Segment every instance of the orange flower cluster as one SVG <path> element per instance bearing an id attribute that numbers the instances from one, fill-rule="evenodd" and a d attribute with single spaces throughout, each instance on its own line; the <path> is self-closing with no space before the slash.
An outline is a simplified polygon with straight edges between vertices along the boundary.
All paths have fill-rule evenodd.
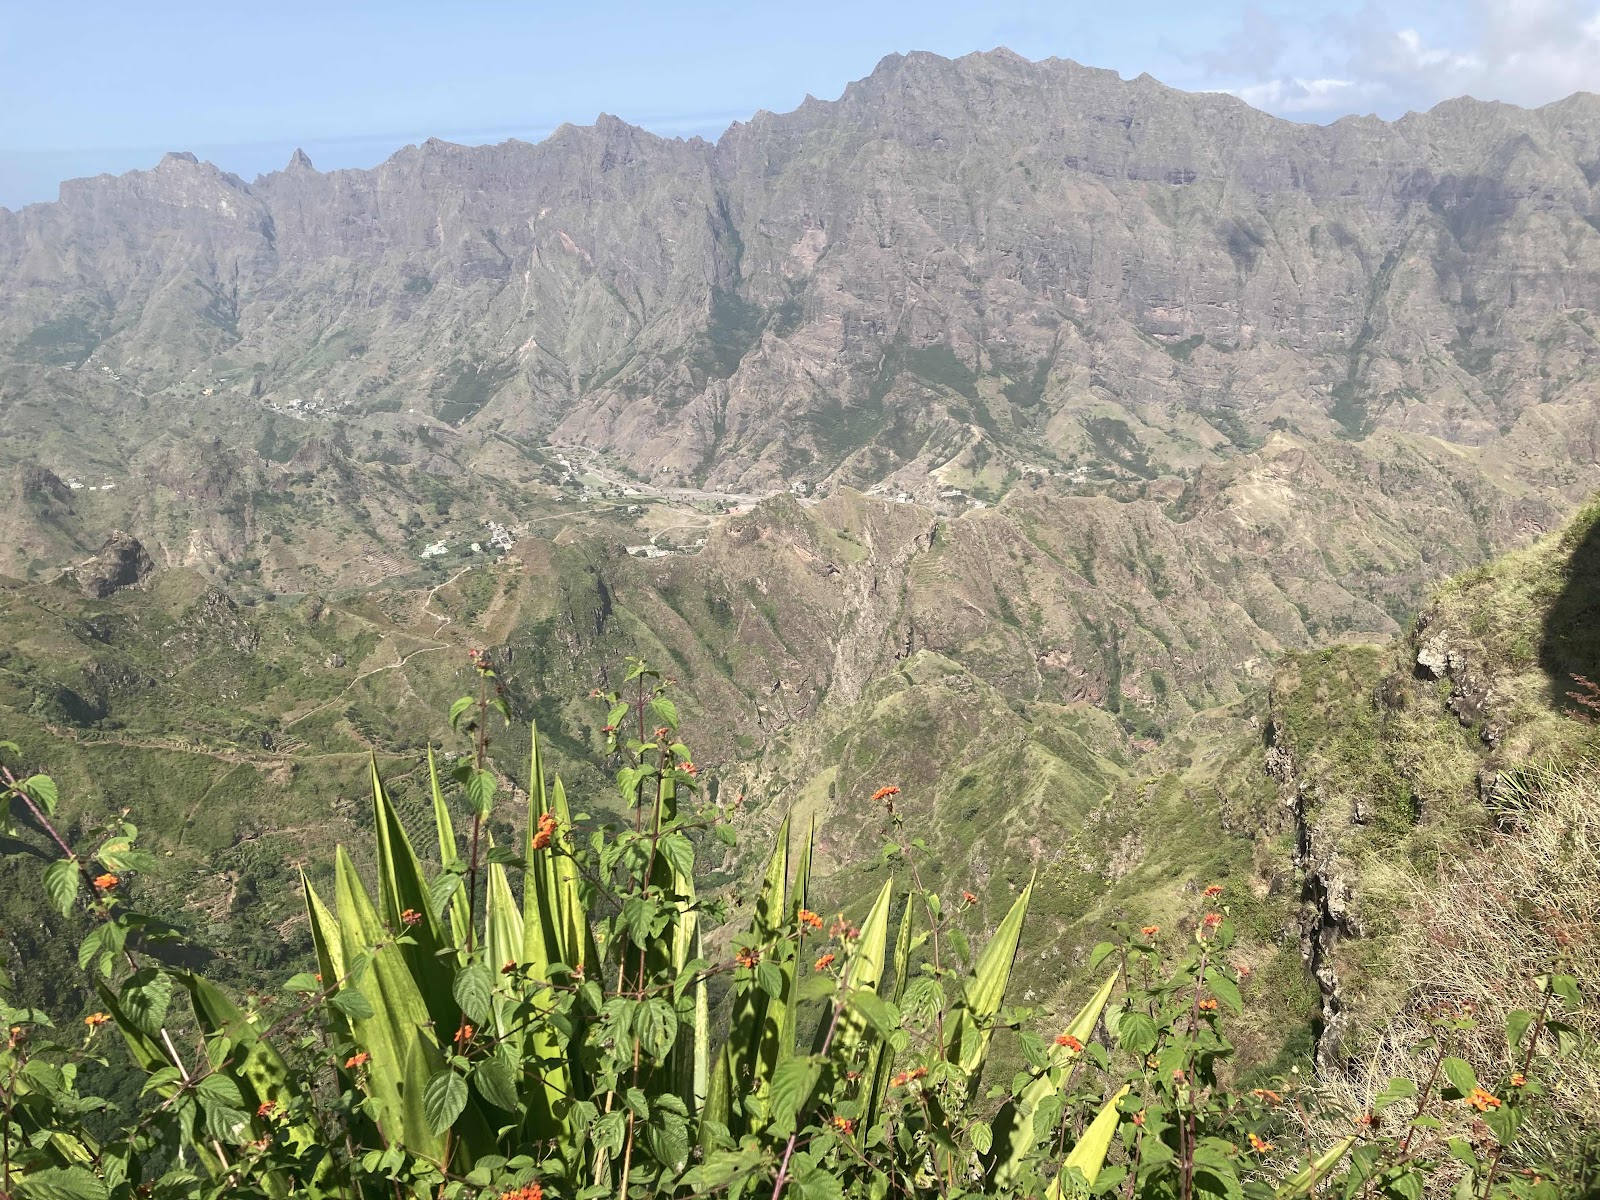
<path id="1" fill-rule="evenodd" d="M 1218 1003 L 1216 999 L 1212 998 L 1206 998 L 1198 1002 L 1198 1009 L 1203 1012 L 1215 1012 L 1218 1007 Z"/>
<path id="2" fill-rule="evenodd" d="M 899 794 L 901 790 L 896 786 L 885 786 L 878 789 L 874 792 L 871 798 L 872 802 L 876 802 L 888 799 Z"/>
<path id="3" fill-rule="evenodd" d="M 1484 1112 L 1501 1107 L 1502 1101 L 1481 1087 L 1475 1087 L 1465 1098 L 1465 1103 L 1480 1112 Z"/>
<path id="4" fill-rule="evenodd" d="M 699 767 L 691 761 L 685 761 L 680 764 L 680 768 L 683 772 L 692 777 L 696 776 L 699 771 Z"/>
<path id="5" fill-rule="evenodd" d="M 474 1026 L 464 1022 L 455 1035 L 455 1043 L 459 1046 L 464 1046 L 469 1043 L 476 1032 Z"/>
<path id="6" fill-rule="evenodd" d="M 973 893 L 964 890 L 962 893 L 962 898 L 965 903 L 969 905 L 976 903 L 978 897 Z"/>
<path id="7" fill-rule="evenodd" d="M 1263 1139 L 1253 1132 L 1248 1135 L 1250 1146 L 1257 1154 L 1264 1155 L 1276 1148 L 1273 1144 Z"/>
<path id="8" fill-rule="evenodd" d="M 1055 1042 L 1057 1045 L 1065 1047 L 1071 1051 L 1078 1052 L 1083 1049 L 1083 1043 L 1076 1037 L 1068 1033 L 1064 1033 L 1056 1037 Z"/>
<path id="9" fill-rule="evenodd" d="M 822 918 L 816 913 L 806 908 L 802 908 L 798 911 L 797 918 L 800 925 L 816 930 L 821 930 L 823 923 Z"/>
<path id="10" fill-rule="evenodd" d="M 94 1012 L 84 1018 L 84 1023 L 92 1029 L 97 1028 L 106 1024 L 111 1020 L 110 1016 L 104 1012 Z"/>
<path id="11" fill-rule="evenodd" d="M 489 670 L 489 663 L 486 650 L 473 648 L 467 651 L 469 659 L 473 667 L 481 673 Z"/>
<path id="12" fill-rule="evenodd" d="M 753 969 L 760 961 L 759 952 L 752 948 L 743 948 L 737 953 L 735 961 L 738 966 L 747 969 Z"/>
<path id="13" fill-rule="evenodd" d="M 855 1121 L 851 1119 L 840 1116 L 834 1116 L 831 1121 L 833 1128 L 838 1132 L 846 1136 L 852 1135 L 855 1130 Z"/>
<path id="14" fill-rule="evenodd" d="M 836 957 L 832 952 L 824 954 L 817 959 L 814 965 L 815 972 L 822 972 L 832 965 Z"/>
<path id="15" fill-rule="evenodd" d="M 367 1065 L 371 1060 L 370 1054 L 366 1052 L 359 1052 L 346 1060 L 344 1064 L 346 1069 L 356 1069 Z"/>
<path id="16" fill-rule="evenodd" d="M 1158 935 L 1160 931 L 1159 925 L 1148 925 L 1141 928 L 1140 932 L 1143 937 L 1152 938 Z"/>
<path id="17" fill-rule="evenodd" d="M 401 913 L 401 922 L 408 927 L 418 925 L 423 919 L 422 914 L 413 909 L 407 908 Z"/>
<path id="18" fill-rule="evenodd" d="M 120 881 L 116 875 L 109 873 L 105 873 L 96 877 L 93 881 L 95 887 L 103 891 L 107 891 L 116 887 Z"/>
<path id="19" fill-rule="evenodd" d="M 859 937 L 861 931 L 854 927 L 840 913 L 829 928 L 829 936 L 849 940 Z"/>
<path id="20" fill-rule="evenodd" d="M 501 1194 L 500 1200 L 544 1200 L 544 1191 L 541 1184 L 536 1180 Z"/>
<path id="21" fill-rule="evenodd" d="M 1143 1111 L 1138 1111 L 1133 1114 L 1132 1119 L 1133 1124 L 1140 1127 L 1144 1126 L 1146 1119 Z"/>
<path id="22" fill-rule="evenodd" d="M 1514 1072 L 1510 1077 L 1510 1085 L 1514 1087 L 1522 1087 L 1526 1085 L 1527 1081 L 1525 1075 L 1521 1072 Z"/>
<path id="23" fill-rule="evenodd" d="M 1214 930 L 1219 927 L 1223 920 L 1222 914 L 1214 912 L 1210 912 L 1205 914 L 1202 920 L 1203 927 L 1207 930 Z"/>
<path id="24" fill-rule="evenodd" d="M 259 1105 L 256 1113 L 257 1117 L 266 1120 L 274 1120 L 280 1115 L 281 1107 L 276 1101 L 269 1101 Z"/>
<path id="25" fill-rule="evenodd" d="M 1282 1098 L 1280 1094 L 1270 1089 L 1258 1088 L 1252 1090 L 1251 1094 L 1258 1098 L 1266 1100 L 1270 1103 L 1276 1105 L 1282 1103 Z"/>
<path id="26" fill-rule="evenodd" d="M 1219 885 L 1214 884 L 1206 887 L 1203 891 L 1202 895 L 1207 898 L 1213 898 L 1222 894 L 1224 889 Z"/>
<path id="27" fill-rule="evenodd" d="M 558 822 L 552 813 L 543 813 L 539 818 L 536 831 L 531 842 L 531 848 L 536 851 L 544 849 L 548 847 L 557 828 Z"/>
<path id="28" fill-rule="evenodd" d="M 517 973 L 518 965 L 514 960 L 508 960 L 501 968 L 501 975 L 512 975 Z"/>
<path id="29" fill-rule="evenodd" d="M 890 1081 L 891 1087 L 901 1087 L 923 1078 L 927 1075 L 927 1068 L 919 1066 L 909 1071 L 897 1073 Z"/>

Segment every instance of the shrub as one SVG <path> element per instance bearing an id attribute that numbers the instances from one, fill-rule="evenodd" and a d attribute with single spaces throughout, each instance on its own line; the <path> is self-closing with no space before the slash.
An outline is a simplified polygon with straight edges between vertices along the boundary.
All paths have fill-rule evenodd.
<path id="1" fill-rule="evenodd" d="M 128 878 L 151 865 L 127 823 L 97 833 L 77 852 L 59 830 L 55 783 L 0 767 L 15 836 L 35 839 L 50 902 L 64 916 L 81 907 L 92 923 L 77 955 L 99 998 L 82 1043 L 60 1037 L 47 1014 L 0 1004 L 9 1039 L 0 1058 L 1 1192 L 25 1200 L 233 1197 L 692 1196 L 833 1197 L 1114 1195 L 1132 1200 L 1309 1196 L 1311 1192 L 1418 1200 L 1445 1160 L 1460 1163 L 1462 1195 L 1556 1196 L 1556 1186 L 1518 1134 L 1540 1109 L 1579 998 L 1572 976 L 1545 977 L 1538 1011 L 1507 1019 L 1522 1070 L 1489 1086 L 1445 1048 L 1474 1025 L 1458 1012 L 1434 1015 L 1422 1043 L 1432 1062 L 1423 1084 L 1394 1079 L 1354 1116 L 1312 1080 L 1289 1079 L 1243 1093 L 1229 1087 L 1228 1020 L 1242 1011 L 1250 973 L 1232 961 L 1233 926 L 1219 887 L 1210 887 L 1188 933 L 1119 927 L 1092 955 L 1105 980 L 1063 1029 L 1039 1031 L 1033 1013 L 1004 1001 L 1033 886 L 1028 884 L 981 946 L 971 937 L 975 895 L 945 892 L 922 878 L 928 847 L 904 827 L 893 784 L 871 796 L 886 829 L 882 860 L 895 870 L 858 924 L 810 909 L 811 840 L 781 827 L 742 929 L 705 951 L 726 908 L 695 890 L 697 844 L 736 841 L 727 813 L 698 802 L 699 778 L 665 680 L 634 662 L 620 692 L 602 695 L 623 820 L 572 812 L 559 777 L 547 782 L 534 729 L 526 828 L 517 847 L 495 843 L 503 790 L 489 757 L 490 725 L 510 715 L 489 657 L 474 651 L 479 689 L 451 706 L 450 723 L 470 747 L 443 779 L 428 758 L 440 869 L 430 875 L 373 767 L 374 890 L 341 847 L 328 900 L 303 881 L 316 963 L 283 983 L 288 1001 L 230 997 L 166 951 L 178 935 L 134 909 Z M 114 1025 L 144 1083 L 141 1101 L 119 1112 L 77 1087 Z M 985 1076 L 997 1031 L 1016 1037 L 1024 1066 L 1007 1080 Z M 1481 1112 L 1487 1138 L 1444 1141 L 1447 1120 L 1465 1104 Z M 471 826 L 457 834 L 446 796 L 464 798 Z M 727 990 L 727 1021 L 710 1020 L 712 984 Z"/>

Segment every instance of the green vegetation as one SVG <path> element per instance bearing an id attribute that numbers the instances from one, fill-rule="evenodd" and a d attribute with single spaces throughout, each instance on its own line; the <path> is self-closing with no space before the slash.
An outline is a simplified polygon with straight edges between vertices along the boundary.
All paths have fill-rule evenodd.
<path id="1" fill-rule="evenodd" d="M 977 895 L 929 884 L 930 847 L 906 828 L 893 784 L 870 797 L 886 816 L 882 864 L 894 870 L 857 923 L 842 914 L 829 923 L 809 906 L 813 836 L 792 861 L 788 820 L 760 880 L 747 926 L 706 955 L 725 906 L 696 891 L 696 860 L 703 842 L 736 840 L 723 812 L 696 799 L 698 770 L 677 735 L 678 709 L 661 677 L 636 662 L 605 703 L 607 744 L 619 757 L 617 820 L 572 812 L 559 776 L 548 787 L 535 732 L 525 826 L 515 851 L 493 836 L 500 785 L 486 758 L 491 722 L 511 717 L 496 671 L 477 655 L 478 690 L 451 705 L 449 722 L 470 748 L 443 782 L 428 756 L 437 869 L 427 870 L 374 763 L 371 775 L 375 892 L 340 849 L 329 902 L 302 876 L 314 965 L 283 983 L 284 996 L 230 997 L 172 952 L 178 930 L 133 906 L 137 875 L 154 864 L 126 820 L 66 840 L 57 782 L 0 767 L 13 837 L 30 838 L 56 918 L 86 925 L 76 959 L 99 993 L 84 1043 L 60 1041 L 48 1013 L 0 1001 L 9 1040 L 0 1056 L 0 1152 L 6 1193 L 30 1200 L 259 1195 L 554 1196 L 913 1196 L 1303 1197 L 1319 1190 L 1415 1198 L 1433 1179 L 1465 1196 L 1555 1197 L 1583 1160 L 1520 1135 L 1548 1109 L 1546 1082 L 1583 1051 L 1580 984 L 1568 973 L 1539 976 L 1536 1010 L 1513 1009 L 1487 1057 L 1515 1068 L 1483 1076 L 1461 1053 L 1480 1025 L 1462 1010 L 1436 1013 L 1415 1043 L 1427 1073 L 1391 1080 L 1366 1116 L 1340 1108 L 1328 1089 L 1285 1077 L 1248 1089 L 1231 1083 L 1229 1025 L 1247 1006 L 1224 885 L 1209 885 L 1187 938 L 1121 924 L 1089 961 L 1104 980 L 1058 1034 L 1040 1033 L 1034 1011 L 1005 1002 L 1034 884 L 1025 884 L 985 942 L 967 932 Z M 105 1028 L 115 1025 L 142 1086 L 118 1105 L 79 1088 Z M 986 1069 L 999 1031 L 1014 1035 L 1022 1061 L 1008 1079 Z M 464 797 L 471 824 L 458 837 L 444 783 Z M 1458 1137 L 1464 1113 L 1479 1113 L 1487 1136 Z M 726 1019 L 712 1022 L 713 986 Z"/>

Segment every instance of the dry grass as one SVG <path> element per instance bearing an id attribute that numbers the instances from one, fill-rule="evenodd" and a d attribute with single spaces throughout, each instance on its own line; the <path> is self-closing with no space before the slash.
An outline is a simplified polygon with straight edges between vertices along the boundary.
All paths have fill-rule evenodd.
<path id="1" fill-rule="evenodd" d="M 1588 1004 L 1581 1012 L 1552 1012 L 1583 1032 L 1583 1045 L 1574 1055 L 1556 1056 L 1554 1038 L 1543 1038 L 1527 1074 L 1550 1089 L 1550 1105 L 1529 1121 L 1518 1141 L 1518 1160 L 1531 1163 L 1570 1162 L 1586 1147 L 1593 1154 L 1600 1118 L 1600 952 L 1600 766 L 1592 761 L 1571 769 L 1503 776 L 1496 792 L 1498 830 L 1441 877 L 1394 880 L 1417 898 L 1396 939 L 1395 976 L 1410 986 L 1402 1009 L 1359 1055 L 1349 1076 L 1328 1084 L 1335 1106 L 1351 1113 L 1368 1110 L 1373 1096 L 1394 1076 L 1426 1080 L 1434 1055 L 1413 1048 L 1430 1034 L 1427 1013 L 1441 1009 L 1472 1011 L 1478 1026 L 1452 1037 L 1450 1052 L 1471 1062 L 1485 1088 L 1501 1090 L 1512 1072 L 1522 1069 L 1525 1046 L 1513 1056 L 1505 1037 L 1505 1017 L 1515 1009 L 1540 1010 L 1539 977 L 1555 971 L 1575 976 Z M 1445 1121 L 1440 1137 L 1474 1137 L 1473 1112 L 1462 1103 L 1433 1104 L 1430 1110 Z M 1410 1101 L 1390 1109 L 1397 1121 L 1411 1116 Z"/>

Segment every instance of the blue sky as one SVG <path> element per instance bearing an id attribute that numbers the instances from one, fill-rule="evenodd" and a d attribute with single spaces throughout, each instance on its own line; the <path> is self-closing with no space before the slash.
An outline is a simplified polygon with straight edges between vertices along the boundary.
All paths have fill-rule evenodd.
<path id="1" fill-rule="evenodd" d="M 1392 117 L 1460 93 L 1537 105 L 1581 89 L 1600 91 L 1600 0 L 1305 0 L 1295 3 L 1147 0 L 1139 5 L 1023 0 L 809 0 L 805 3 L 597 0 L 575 3 L 408 0 L 255 0 L 241 5 L 192 0 L 107 3 L 66 0 L 0 0 L 0 206 L 53 199 L 60 179 L 151 166 L 166 149 L 188 149 L 248 178 L 280 166 L 302 145 L 319 168 L 372 165 L 404 144 L 435 136 L 466 143 L 540 137 L 564 121 L 587 123 L 604 110 L 661 133 L 715 136 L 735 118 L 794 107 L 808 93 L 831 99 L 889 52 L 922 49 L 953 55 L 1005 45 L 1031 58 L 1063 56 L 1132 76 L 1146 71 L 1176 87 L 1233 91 L 1259 107 L 1299 120 L 1324 121 L 1354 111 Z"/>

